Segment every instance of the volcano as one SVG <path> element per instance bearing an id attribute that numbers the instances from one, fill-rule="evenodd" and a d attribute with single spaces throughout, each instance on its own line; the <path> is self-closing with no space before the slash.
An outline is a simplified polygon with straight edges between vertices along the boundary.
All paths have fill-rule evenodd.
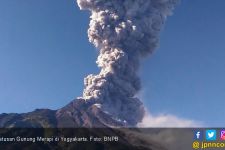
<path id="1" fill-rule="evenodd" d="M 121 150 L 125 149 L 130 150 L 166 150 L 166 148 L 162 146 L 158 143 L 149 139 L 142 137 L 142 132 L 137 128 L 123 128 L 129 126 L 129 124 L 113 118 L 113 116 L 106 112 L 102 111 L 98 105 L 85 101 L 81 99 L 76 99 L 64 107 L 60 109 L 56 110 L 44 109 L 37 109 L 32 112 L 20 114 L 13 113 L 9 114 L 4 114 L 6 113 L 0 115 L 0 137 L 15 137 L 26 136 L 24 137 L 37 136 L 42 137 L 59 135 L 71 137 L 77 136 L 86 137 L 94 136 L 97 137 L 103 137 L 107 135 L 110 137 L 118 137 L 120 141 L 114 142 L 110 142 L 82 143 L 82 144 L 75 142 L 67 144 L 62 144 L 62 142 L 44 143 L 31 143 L 23 142 L 25 143 L 18 142 L 3 144 L 0 143 L 0 149 L 48 149 L 52 150 L 59 149 L 73 149 L 82 150 L 86 149 L 99 150 L 103 150 L 107 149 L 114 150 Z"/>
<path id="2" fill-rule="evenodd" d="M 5 114 L 0 114 L 0 128 L 10 128 L 14 127 L 19 128 L 57 128 L 55 127 L 62 128 L 67 128 L 90 127 L 119 127 L 132 126 L 128 124 L 119 120 L 113 118 L 113 116 L 106 112 L 102 111 L 98 105 L 97 104 L 93 104 L 89 101 L 85 101 L 81 99 L 77 99 L 75 100 L 74 100 L 64 107 L 60 109 L 56 110 L 44 109 L 36 109 L 36 110 L 32 112 L 19 114 L 15 113 L 8 114 L 4 113 Z"/>

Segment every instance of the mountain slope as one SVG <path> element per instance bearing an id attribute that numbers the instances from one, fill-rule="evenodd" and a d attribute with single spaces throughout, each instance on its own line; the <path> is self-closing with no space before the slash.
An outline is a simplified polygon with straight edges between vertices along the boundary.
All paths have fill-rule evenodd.
<path id="1" fill-rule="evenodd" d="M 78 99 L 73 101 L 64 107 L 58 110 L 41 109 L 37 109 L 32 112 L 20 114 L 0 114 L 0 133 L 0 137 L 18 137 L 23 136 L 28 137 L 32 136 L 39 137 L 49 137 L 56 136 L 73 137 L 77 136 L 84 137 L 88 137 L 92 136 L 97 137 L 102 137 L 106 136 L 111 137 L 118 137 L 120 141 L 114 142 L 105 142 L 103 141 L 91 143 L 92 142 L 85 143 L 73 142 L 69 143 L 65 142 L 55 142 L 51 143 L 41 142 L 36 143 L 20 142 L 16 142 L 4 144 L 0 144 L 0 149 L 6 148 L 11 149 L 55 149 L 91 149 L 102 150 L 106 149 L 117 150 L 121 150 L 125 149 L 132 150 L 165 150 L 160 145 L 148 139 L 141 137 L 141 133 L 138 129 L 118 128 L 119 127 L 126 127 L 127 125 L 125 123 L 115 119 L 111 115 L 106 112 L 103 112 L 97 105 L 90 102 L 87 102 L 81 99 Z"/>
<path id="2" fill-rule="evenodd" d="M 110 115 L 104 112 L 96 105 L 89 102 L 87 102 L 81 99 L 76 99 L 78 100 L 74 100 L 70 103 L 64 107 L 58 110 L 40 109 L 36 109 L 35 111 L 27 113 L 19 114 L 14 113 L 10 114 L 0 114 L 0 126 L 1 128 L 8 127 L 20 127 L 24 128 L 27 127 L 38 128 L 42 127 L 46 128 L 57 127 L 64 127 L 62 128 L 69 127 L 73 128 L 76 127 L 111 127 L 115 126 L 116 127 L 120 127 L 125 126 L 125 124 L 121 122 L 116 120 Z"/>

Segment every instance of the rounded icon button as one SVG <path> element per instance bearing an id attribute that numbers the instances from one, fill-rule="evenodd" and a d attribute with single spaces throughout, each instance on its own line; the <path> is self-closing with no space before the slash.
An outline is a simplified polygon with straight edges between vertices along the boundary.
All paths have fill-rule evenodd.
<path id="1" fill-rule="evenodd" d="M 193 149 L 199 149 L 200 147 L 200 143 L 196 141 L 192 143 L 194 144 L 192 145 L 193 147 Z"/>

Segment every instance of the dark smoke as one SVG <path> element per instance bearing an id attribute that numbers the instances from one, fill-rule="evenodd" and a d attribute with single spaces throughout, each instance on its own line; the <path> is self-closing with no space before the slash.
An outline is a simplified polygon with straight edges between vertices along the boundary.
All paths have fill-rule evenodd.
<path id="1" fill-rule="evenodd" d="M 98 75 L 90 75 L 84 79 L 85 87 L 82 98 L 87 101 L 93 101 L 100 108 L 107 113 L 111 114 L 114 118 L 123 122 L 129 125 L 135 125 L 142 120 L 144 113 L 144 108 L 142 102 L 137 98 L 135 96 L 141 88 L 140 80 L 137 74 L 139 67 L 140 60 L 144 57 L 149 55 L 157 48 L 159 41 L 159 35 L 167 17 L 172 14 L 172 11 L 178 0 L 77 0 L 78 5 L 82 9 L 91 11 L 90 23 L 90 27 L 88 30 L 89 41 L 95 45 L 100 51 L 97 61 L 97 65 L 102 69 Z"/>

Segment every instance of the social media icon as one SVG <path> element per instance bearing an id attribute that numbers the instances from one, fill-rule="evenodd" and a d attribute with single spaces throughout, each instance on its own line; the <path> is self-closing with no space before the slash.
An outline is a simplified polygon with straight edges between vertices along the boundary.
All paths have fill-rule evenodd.
<path id="1" fill-rule="evenodd" d="M 211 141 L 216 140 L 216 130 L 206 130 L 206 140 Z"/>
<path id="2" fill-rule="evenodd" d="M 221 140 L 225 140 L 225 130 L 221 130 L 220 134 L 220 138 Z"/>
<path id="3" fill-rule="evenodd" d="M 194 140 L 202 140 L 203 135 L 202 132 L 203 131 L 198 131 L 200 130 L 194 132 Z"/>

